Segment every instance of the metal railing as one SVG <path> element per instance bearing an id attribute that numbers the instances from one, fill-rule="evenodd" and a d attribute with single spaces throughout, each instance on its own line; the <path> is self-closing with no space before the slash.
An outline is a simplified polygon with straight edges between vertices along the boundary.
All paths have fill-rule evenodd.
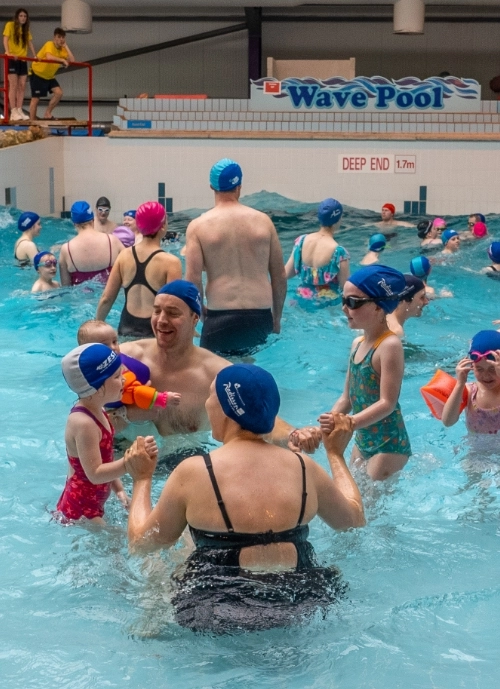
<path id="1" fill-rule="evenodd" d="M 87 123 L 88 129 L 88 136 L 92 136 L 92 119 L 93 97 L 92 91 L 93 87 L 92 65 L 85 62 L 69 62 L 69 67 L 88 68 L 88 119 Z M 0 87 L 0 92 L 4 92 L 4 117 L 5 121 L 9 121 L 9 100 L 8 93 L 9 89 L 8 70 L 8 63 L 9 59 L 14 59 L 13 57 L 4 54 L 0 54 L 0 58 L 3 59 L 3 66 L 4 82 L 3 87 Z M 15 59 L 27 62 L 37 62 L 54 64 L 54 60 L 46 60 L 27 57 L 17 57 Z"/>

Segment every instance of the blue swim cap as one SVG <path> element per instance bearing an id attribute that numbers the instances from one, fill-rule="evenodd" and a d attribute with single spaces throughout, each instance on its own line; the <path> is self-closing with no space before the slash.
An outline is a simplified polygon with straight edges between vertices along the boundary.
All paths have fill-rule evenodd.
<path id="1" fill-rule="evenodd" d="M 318 219 L 323 227 L 330 227 L 339 222 L 343 213 L 343 207 L 338 201 L 332 198 L 327 198 L 320 203 L 318 209 Z"/>
<path id="2" fill-rule="evenodd" d="M 244 429 L 257 434 L 267 434 L 273 429 L 280 404 L 280 397 L 277 385 L 272 375 L 263 369 L 255 365 L 245 364 L 236 364 L 222 369 L 215 378 L 215 387 L 217 396 L 225 415 L 236 422 Z"/>
<path id="3" fill-rule="evenodd" d="M 419 256 L 412 259 L 410 263 L 410 270 L 413 275 L 420 278 L 423 278 L 429 275 L 432 266 L 428 258 L 424 256 Z"/>
<path id="4" fill-rule="evenodd" d="M 198 288 L 192 283 L 185 280 L 179 279 L 171 282 L 163 286 L 156 294 L 169 294 L 177 297 L 186 303 L 192 311 L 194 311 L 199 317 L 201 314 L 201 297 Z"/>
<path id="5" fill-rule="evenodd" d="M 76 201 L 71 208 L 71 219 L 74 224 L 83 224 L 89 222 L 94 219 L 94 215 L 91 206 L 85 201 Z"/>
<path id="6" fill-rule="evenodd" d="M 79 398 L 84 398 L 94 394 L 121 366 L 121 357 L 104 344 L 90 343 L 75 348 L 62 359 L 62 369 L 63 375 L 70 389 L 77 394 Z"/>
<path id="7" fill-rule="evenodd" d="M 406 286 L 404 275 L 400 272 L 390 267 L 382 265 L 372 265 L 361 268 L 349 277 L 348 281 L 356 286 L 369 297 L 374 298 L 376 304 L 382 308 L 386 313 L 391 313 L 396 309 L 400 299 L 406 294 L 408 290 Z"/>
<path id="8" fill-rule="evenodd" d="M 40 220 L 40 216 L 33 212 L 25 212 L 20 215 L 18 222 L 18 230 L 22 232 L 26 231 L 32 228 L 36 223 L 36 222 Z"/>
<path id="9" fill-rule="evenodd" d="M 486 220 L 484 215 L 480 213 L 476 213 L 473 215 L 475 215 L 478 221 L 486 224 Z"/>
<path id="10" fill-rule="evenodd" d="M 450 239 L 454 237 L 459 236 L 457 232 L 453 230 L 446 230 L 442 233 L 441 238 L 442 240 L 444 245 L 446 245 Z"/>
<path id="11" fill-rule="evenodd" d="M 227 158 L 218 161 L 210 170 L 210 184 L 213 189 L 221 192 L 230 191 L 242 184 L 242 171 L 238 163 Z"/>
<path id="12" fill-rule="evenodd" d="M 123 216 L 126 217 L 128 216 L 131 217 L 135 219 L 136 215 L 136 210 L 129 210 L 125 212 L 124 212 Z"/>
<path id="13" fill-rule="evenodd" d="M 52 252 L 48 251 L 41 251 L 35 255 L 33 259 L 33 263 L 35 270 L 38 270 L 39 265 L 43 256 L 48 255 L 53 255 Z"/>
<path id="14" fill-rule="evenodd" d="M 384 250 L 386 246 L 386 238 L 382 233 L 378 233 L 372 235 L 369 239 L 369 250 L 376 252 L 380 252 Z"/>
<path id="15" fill-rule="evenodd" d="M 500 242 L 496 241 L 491 243 L 488 249 L 488 255 L 492 262 L 496 263 L 500 263 Z"/>
<path id="16" fill-rule="evenodd" d="M 475 351 L 483 354 L 490 351 L 500 350 L 500 332 L 493 330 L 482 330 L 475 335 L 472 339 L 469 350 L 469 354 Z"/>

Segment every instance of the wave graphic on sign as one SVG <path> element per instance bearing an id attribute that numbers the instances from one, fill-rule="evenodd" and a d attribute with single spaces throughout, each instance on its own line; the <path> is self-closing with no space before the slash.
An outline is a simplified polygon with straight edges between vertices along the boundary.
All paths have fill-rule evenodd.
<path id="1" fill-rule="evenodd" d="M 378 92 L 376 88 L 384 85 L 393 86 L 401 90 L 410 90 L 415 94 L 427 91 L 438 86 L 442 88 L 445 100 L 454 96 L 466 99 L 478 99 L 480 84 L 475 79 L 463 79 L 451 76 L 447 77 L 431 77 L 422 81 L 416 77 L 407 77 L 397 80 L 392 80 L 381 76 L 369 77 L 360 76 L 352 80 L 348 80 L 342 77 L 333 77 L 323 80 L 310 77 L 302 78 L 287 78 L 280 81 L 268 76 L 252 82 L 258 90 L 263 90 L 265 82 L 281 83 L 281 94 L 270 94 L 274 99 L 288 98 L 288 87 L 293 86 L 315 85 L 321 88 L 329 88 L 348 93 L 361 90 L 366 93 L 368 98 L 377 98 Z"/>

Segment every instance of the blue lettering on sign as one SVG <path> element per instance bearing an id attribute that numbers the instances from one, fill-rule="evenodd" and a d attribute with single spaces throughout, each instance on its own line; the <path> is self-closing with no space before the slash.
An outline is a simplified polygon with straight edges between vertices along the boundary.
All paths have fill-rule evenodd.
<path id="1" fill-rule="evenodd" d="M 316 85 L 305 85 L 301 86 L 289 85 L 287 90 L 294 107 L 320 108 L 330 109 L 335 106 L 342 110 L 348 104 L 357 109 L 367 108 L 368 103 L 368 94 L 362 90 L 350 91 L 323 89 Z M 390 85 L 376 85 L 375 89 L 376 93 L 375 108 L 383 110 L 389 108 L 389 104 L 395 104 L 399 109 L 406 110 L 413 107 L 423 110 L 430 108 L 439 109 L 444 108 L 443 97 L 443 89 L 438 86 L 433 88 L 429 91 L 425 91 L 410 89 L 402 90 Z"/>
<path id="2" fill-rule="evenodd" d="M 311 108 L 314 102 L 315 97 L 319 89 L 319 86 L 302 86 L 298 87 L 294 86 L 288 86 L 288 92 L 293 104 L 297 108 L 299 108 L 303 102 L 306 107 Z"/>

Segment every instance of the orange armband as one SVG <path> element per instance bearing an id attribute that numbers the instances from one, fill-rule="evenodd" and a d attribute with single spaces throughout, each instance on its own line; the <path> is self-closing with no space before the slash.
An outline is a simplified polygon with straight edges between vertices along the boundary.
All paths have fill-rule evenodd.
<path id="1" fill-rule="evenodd" d="M 436 419 L 441 420 L 444 407 L 457 383 L 456 379 L 442 370 L 438 369 L 431 380 L 424 386 L 420 388 L 421 393 L 432 414 Z M 463 392 L 459 410 L 460 414 L 467 405 L 468 399 L 468 392 L 466 387 Z"/>
<path id="2" fill-rule="evenodd" d="M 168 395 L 166 392 L 160 393 L 151 386 L 142 385 L 137 379 L 134 373 L 128 370 L 121 373 L 125 380 L 124 389 L 121 400 L 124 404 L 129 405 L 134 404 L 140 408 L 145 409 L 150 409 L 155 406 L 166 407 Z"/>

